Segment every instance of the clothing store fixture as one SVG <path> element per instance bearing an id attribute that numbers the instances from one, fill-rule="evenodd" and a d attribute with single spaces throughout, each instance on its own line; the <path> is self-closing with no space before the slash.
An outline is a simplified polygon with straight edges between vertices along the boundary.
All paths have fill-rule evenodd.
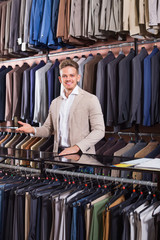
<path id="1" fill-rule="evenodd" d="M 18 58 L 18 61 L 26 61 L 32 59 L 46 58 L 47 60 L 51 58 L 52 57 L 57 57 L 55 58 L 62 56 L 67 56 L 71 54 L 75 54 L 77 53 L 79 54 L 85 52 L 92 52 L 97 51 L 95 52 L 102 50 L 108 50 L 116 48 L 130 47 L 128 46 L 133 47 L 133 45 L 136 52 L 136 56 L 138 52 L 138 46 L 140 45 L 149 44 L 153 43 L 153 41 L 152 40 L 140 41 L 136 40 L 138 39 L 134 39 L 134 41 L 130 42 L 126 42 L 115 44 L 109 44 L 104 46 L 90 47 L 81 48 L 73 49 L 65 51 L 59 52 L 49 53 L 48 49 L 46 52 L 46 54 L 39 54 L 35 56 L 32 56 L 24 58 Z M 12 63 L 17 62 L 17 59 L 13 59 L 9 60 L 3 61 L 1 63 L 5 64 L 6 63 Z M 154 40 L 154 44 L 155 43 L 160 42 L 160 40 L 158 39 L 156 40 Z"/>

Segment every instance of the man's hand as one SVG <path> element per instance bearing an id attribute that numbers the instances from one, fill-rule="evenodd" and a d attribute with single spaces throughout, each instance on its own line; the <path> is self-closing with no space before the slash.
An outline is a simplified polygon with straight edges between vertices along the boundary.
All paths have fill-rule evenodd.
<path id="1" fill-rule="evenodd" d="M 73 146 L 68 148 L 66 148 L 58 155 L 62 156 L 60 155 L 72 154 L 76 153 L 81 149 L 76 145 Z"/>
<path id="2" fill-rule="evenodd" d="M 35 134 L 34 128 L 29 124 L 21 122 L 22 121 L 19 121 L 17 122 L 23 126 L 17 129 L 16 128 L 16 132 L 28 134 L 29 133 Z"/>

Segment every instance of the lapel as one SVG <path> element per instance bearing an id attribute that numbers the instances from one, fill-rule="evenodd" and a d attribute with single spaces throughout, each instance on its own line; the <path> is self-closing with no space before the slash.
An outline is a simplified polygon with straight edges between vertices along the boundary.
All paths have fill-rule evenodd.
<path id="1" fill-rule="evenodd" d="M 74 112 L 77 107 L 77 106 L 79 102 L 82 98 L 84 93 L 83 94 L 83 90 L 79 87 L 78 86 L 78 91 L 79 91 L 78 95 L 76 95 L 70 110 L 69 119 L 69 125 L 70 127 L 70 122 Z"/>

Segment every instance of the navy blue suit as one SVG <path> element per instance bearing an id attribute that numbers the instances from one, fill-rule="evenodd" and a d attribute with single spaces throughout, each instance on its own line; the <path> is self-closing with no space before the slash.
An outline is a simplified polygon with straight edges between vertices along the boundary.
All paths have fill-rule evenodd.
<path id="1" fill-rule="evenodd" d="M 57 43 L 61 43 L 62 41 L 62 39 L 60 38 L 57 39 L 56 37 L 57 29 L 58 14 L 59 12 L 59 4 L 60 0 L 53 0 L 52 9 L 52 15 L 51 26 L 49 31 L 48 42 L 48 46 L 50 47 L 54 45 L 57 45 Z"/>
<path id="2" fill-rule="evenodd" d="M 152 84 L 151 79 L 151 58 L 159 51 L 157 47 L 155 47 L 150 55 L 147 56 L 144 60 L 144 99 L 143 116 L 143 125 L 146 126 L 150 126 L 151 124 L 151 117 L 150 113 L 151 107 L 151 88 Z"/>
<path id="3" fill-rule="evenodd" d="M 49 107 L 52 101 L 55 97 L 54 95 L 56 84 L 55 82 L 57 81 L 55 74 L 55 68 L 59 67 L 59 62 L 56 58 L 56 60 L 52 67 L 48 70 L 47 74 L 48 88 L 48 110 L 49 108 Z"/>
<path id="4" fill-rule="evenodd" d="M 39 69 L 45 65 L 45 62 L 42 60 L 35 68 L 31 69 L 30 74 L 30 120 L 33 120 L 34 109 L 34 105 L 35 91 L 35 72 Z"/>

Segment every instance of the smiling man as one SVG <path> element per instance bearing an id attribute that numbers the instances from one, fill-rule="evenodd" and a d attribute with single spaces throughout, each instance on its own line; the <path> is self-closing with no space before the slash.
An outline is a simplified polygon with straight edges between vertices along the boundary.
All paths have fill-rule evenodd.
<path id="1" fill-rule="evenodd" d="M 18 121 L 23 126 L 19 128 L 18 127 L 17 132 L 26 133 L 31 133 L 38 137 L 47 137 L 54 133 L 54 147 L 53 151 L 58 152 L 62 155 L 76 153 L 80 151 L 83 153 L 95 154 L 95 149 L 94 145 L 105 136 L 105 130 L 103 117 L 100 105 L 98 100 L 96 96 L 85 91 L 78 87 L 77 83 L 80 81 L 80 76 L 78 73 L 78 64 L 71 59 L 67 59 L 62 61 L 59 67 L 60 69 L 60 75 L 59 80 L 62 86 L 61 95 L 52 101 L 50 107 L 48 116 L 43 126 L 39 127 L 33 127 L 29 124 Z"/>

